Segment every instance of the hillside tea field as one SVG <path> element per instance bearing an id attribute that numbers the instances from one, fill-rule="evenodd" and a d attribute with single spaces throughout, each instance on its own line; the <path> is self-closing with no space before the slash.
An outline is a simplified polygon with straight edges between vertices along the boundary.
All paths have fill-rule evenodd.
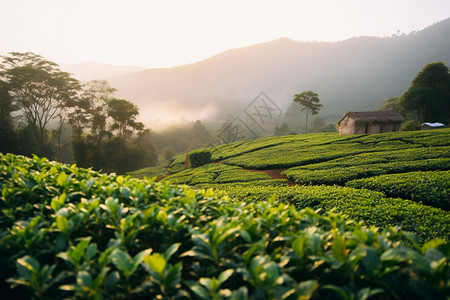
<path id="1" fill-rule="evenodd" d="M 450 130 L 341 137 L 331 134 L 324 134 L 268 138 L 219 146 L 210 149 L 216 163 L 176 172 L 162 181 L 101 173 L 49 161 L 44 158 L 0 155 L 0 290 L 4 299 L 166 299 L 446 299 L 450 293 L 450 259 L 448 194 Z M 324 182 L 305 181 L 289 187 L 286 179 L 273 179 L 266 174 L 250 170 L 270 168 L 286 169 L 283 173 L 292 180 L 306 168 L 311 172 L 327 170 L 331 177 L 336 170 L 377 165 L 378 171 L 361 171 L 345 180 Z M 184 158 L 178 157 L 171 166 L 171 170 L 183 170 Z"/>
<path id="2" fill-rule="evenodd" d="M 317 134 L 266 138 L 223 145 L 211 148 L 212 158 L 217 164 L 183 170 L 164 179 L 173 183 L 182 183 L 205 188 L 211 187 L 225 191 L 232 197 L 247 201 L 265 201 L 272 197 L 300 208 L 308 207 L 326 212 L 334 209 L 347 215 L 352 219 L 380 227 L 397 226 L 417 234 L 423 242 L 431 238 L 450 238 L 449 208 L 450 204 L 450 129 L 443 130 L 387 133 L 383 134 L 340 136 L 335 133 Z M 275 169 L 281 173 L 272 181 L 257 177 L 255 174 L 266 175 Z M 172 164 L 172 168 L 181 170 L 182 158 L 178 156 Z M 225 182 L 220 179 L 233 167 L 233 175 Z"/>

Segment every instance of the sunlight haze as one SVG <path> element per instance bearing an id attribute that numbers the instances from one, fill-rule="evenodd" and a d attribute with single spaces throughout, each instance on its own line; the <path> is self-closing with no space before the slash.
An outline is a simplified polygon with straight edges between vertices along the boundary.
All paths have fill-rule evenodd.
<path id="1" fill-rule="evenodd" d="M 12 51 L 22 52 L 31 51 L 59 63 L 78 63 L 92 61 L 116 65 L 134 65 L 146 68 L 171 67 L 196 62 L 233 48 L 243 47 L 284 37 L 299 41 L 338 41 L 357 36 L 388 36 L 420 30 L 450 16 L 450 0 L 416 1 L 407 0 L 391 1 L 386 0 L 368 1 L 354 0 L 332 1 L 237 1 L 193 0 L 160 1 L 74 0 L 61 1 L 51 0 L 0 0 L 0 56 Z"/>

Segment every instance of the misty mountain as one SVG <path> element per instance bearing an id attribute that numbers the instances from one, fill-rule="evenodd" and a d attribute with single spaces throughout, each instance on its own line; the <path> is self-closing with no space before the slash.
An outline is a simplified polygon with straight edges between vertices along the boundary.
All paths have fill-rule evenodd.
<path id="1" fill-rule="evenodd" d="M 61 69 L 72 74 L 74 78 L 84 82 L 92 80 L 103 79 L 135 72 L 143 70 L 143 68 L 135 66 L 116 66 L 94 62 L 85 62 L 87 63 L 71 64 L 60 64 Z"/>
<path id="2" fill-rule="evenodd" d="M 196 63 L 166 69 L 148 69 L 109 78 L 111 85 L 119 90 L 116 96 L 132 101 L 140 107 L 142 121 L 151 127 L 155 119 L 170 120 L 181 118 L 190 120 L 201 119 L 217 120 L 229 113 L 239 115 L 250 101 L 251 102 L 262 90 L 284 111 L 291 102 L 294 94 L 309 90 L 318 93 L 323 105 L 320 115 L 332 120 L 337 120 L 348 111 L 377 110 L 384 99 L 395 96 L 399 96 L 406 90 L 417 73 L 428 63 L 441 61 L 450 67 L 450 18 L 417 32 L 406 35 L 381 38 L 373 37 L 359 37 L 337 42 L 299 42 L 284 38 L 243 48 L 230 50 Z"/>

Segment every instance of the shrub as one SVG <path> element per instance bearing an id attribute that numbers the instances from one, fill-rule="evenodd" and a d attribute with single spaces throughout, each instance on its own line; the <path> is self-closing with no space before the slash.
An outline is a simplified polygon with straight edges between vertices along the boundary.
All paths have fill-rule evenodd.
<path id="1" fill-rule="evenodd" d="M 402 125 L 401 130 L 406 131 L 413 131 L 420 130 L 421 128 L 421 126 L 420 122 L 413 120 L 409 120 Z"/>
<path id="2" fill-rule="evenodd" d="M 212 156 L 211 151 L 209 150 L 202 149 L 200 150 L 195 150 L 189 153 L 189 162 L 191 167 L 196 168 L 207 164 L 211 162 Z"/>
<path id="3" fill-rule="evenodd" d="M 294 204 L 300 209 L 308 207 L 315 209 L 321 209 L 325 212 L 336 210 L 345 214 L 351 219 L 379 227 L 394 226 L 399 226 L 404 230 L 414 232 L 424 241 L 433 238 L 439 238 L 450 239 L 450 225 L 448 221 L 450 213 L 440 209 L 416 203 L 412 201 L 398 198 L 388 198 L 383 193 L 367 190 L 336 186 L 302 186 L 286 187 L 252 186 L 235 184 L 231 186 L 223 185 L 216 187 L 225 191 L 232 197 L 250 202 L 261 201 L 266 201 L 272 197 L 281 202 Z"/>
<path id="4" fill-rule="evenodd" d="M 191 169 L 187 169 L 164 179 L 164 180 L 172 183 L 194 185 L 222 183 L 243 182 L 265 180 L 269 180 L 270 178 L 267 174 L 256 172 L 247 171 L 239 167 L 231 166 L 223 164 L 210 164 Z"/>
<path id="5" fill-rule="evenodd" d="M 449 292 L 450 264 L 450 244 L 439 238 L 420 245 L 415 236 L 392 228 L 381 230 L 375 227 L 368 228 L 340 214 L 330 213 L 321 215 L 310 209 L 299 210 L 293 206 L 272 200 L 248 203 L 230 199 L 225 193 L 208 190 L 193 190 L 186 186 L 178 186 L 121 176 L 101 174 L 93 171 L 60 164 L 36 157 L 32 159 L 0 154 L 0 260 L 1 264 L 0 287 L 3 299 L 299 299 L 366 299 L 444 299 Z M 400 241 L 406 237 L 410 242 L 410 247 Z"/>
<path id="6" fill-rule="evenodd" d="M 382 192 L 391 197 L 399 197 L 411 200 L 447 210 L 450 210 L 450 171 L 420 171 L 418 172 L 412 172 L 396 174 L 382 175 L 374 177 L 355 180 L 347 182 L 346 186 L 357 188 L 364 188 Z"/>

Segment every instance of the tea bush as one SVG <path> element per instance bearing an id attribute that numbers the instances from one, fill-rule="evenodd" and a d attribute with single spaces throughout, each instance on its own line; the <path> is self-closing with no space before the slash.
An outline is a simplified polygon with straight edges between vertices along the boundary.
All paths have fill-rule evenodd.
<path id="1" fill-rule="evenodd" d="M 231 166 L 223 164 L 210 164 L 193 169 L 188 169 L 173 175 L 164 179 L 164 181 L 168 181 L 172 183 L 179 184 L 197 185 L 204 184 L 227 183 L 242 182 L 261 180 L 267 180 L 271 178 L 265 173 L 246 171 L 239 167 Z"/>
<path id="2" fill-rule="evenodd" d="M 384 192 L 387 196 L 399 197 L 409 199 L 446 210 L 450 210 L 450 171 L 421 171 L 417 172 L 411 172 L 398 174 L 382 175 L 374 177 L 355 180 L 347 182 L 346 186 L 357 188 L 364 188 L 376 191 Z"/>
<path id="3" fill-rule="evenodd" d="M 140 180 L 113 174 L 109 175 L 56 163 L 37 157 L 32 159 L 10 155 L 0 155 L 0 180 L 1 188 L 0 209 L 0 287 L 3 299 L 270 299 L 367 299 L 444 299 L 450 292 L 450 244 L 441 238 L 420 244 L 414 235 L 400 232 L 392 228 L 381 230 L 374 227 L 368 228 L 337 213 L 319 214 L 308 208 L 300 211 L 294 206 L 273 200 L 250 202 L 231 200 L 225 193 L 208 190 L 194 190 L 186 186 L 175 186 L 150 180 Z M 410 247 L 400 241 L 404 238 L 408 238 Z"/>
<path id="4" fill-rule="evenodd" d="M 384 174 L 408 172 L 422 170 L 446 170 L 450 169 L 450 158 L 436 158 L 434 159 L 425 159 L 413 161 L 396 161 L 385 163 L 378 163 L 330 167 L 321 166 L 321 164 L 304 166 L 291 168 L 282 173 L 295 182 L 305 184 L 334 184 L 343 185 L 348 181 L 361 178 L 376 176 Z"/>
<path id="5" fill-rule="evenodd" d="M 212 155 L 210 151 L 205 149 L 201 149 L 199 150 L 195 150 L 190 152 L 189 155 L 189 164 L 192 168 L 196 168 L 207 164 L 211 162 Z"/>
<path id="6" fill-rule="evenodd" d="M 383 193 L 367 190 L 336 186 L 297 186 L 291 187 L 247 186 L 236 184 L 232 186 L 226 185 L 219 185 L 215 188 L 226 191 L 230 197 L 234 197 L 248 201 L 266 201 L 272 197 L 284 203 L 290 203 L 295 205 L 300 209 L 308 207 L 315 209 L 321 209 L 325 212 L 335 210 L 344 213 L 354 220 L 361 221 L 368 225 L 373 225 L 378 227 L 399 226 L 404 230 L 414 232 L 424 241 L 433 238 L 439 238 L 450 239 L 450 213 L 439 209 L 416 203 L 412 201 L 398 198 L 387 198 Z"/>
<path id="7" fill-rule="evenodd" d="M 214 160 L 216 151 L 222 152 L 220 156 L 223 162 L 232 165 L 256 169 L 268 169 L 287 168 L 329 161 L 340 158 L 350 157 L 364 153 L 389 152 L 405 149 L 425 149 L 430 152 L 437 147 L 444 147 L 449 154 L 450 129 L 442 129 L 432 133 L 417 131 L 412 133 L 404 132 L 397 132 L 369 135 L 360 135 L 340 136 L 335 133 L 305 135 L 259 139 L 255 141 L 247 141 L 245 150 L 240 147 L 244 142 L 235 143 L 212 148 Z M 225 149 L 229 150 L 233 154 L 226 156 Z M 264 148 L 260 143 L 265 144 Z"/>

